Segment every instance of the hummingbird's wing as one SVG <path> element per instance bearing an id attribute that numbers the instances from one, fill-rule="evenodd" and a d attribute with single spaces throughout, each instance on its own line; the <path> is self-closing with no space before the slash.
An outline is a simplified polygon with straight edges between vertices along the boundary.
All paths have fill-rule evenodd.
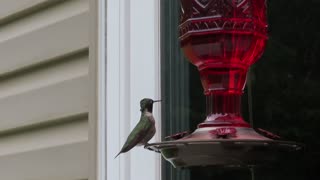
<path id="1" fill-rule="evenodd" d="M 147 116 L 141 116 L 139 123 L 138 123 L 129 135 L 126 141 L 121 150 L 117 155 L 116 157 L 120 154 L 128 151 L 138 144 L 138 143 L 142 141 L 149 131 L 153 128 L 153 124 L 149 119 Z"/>

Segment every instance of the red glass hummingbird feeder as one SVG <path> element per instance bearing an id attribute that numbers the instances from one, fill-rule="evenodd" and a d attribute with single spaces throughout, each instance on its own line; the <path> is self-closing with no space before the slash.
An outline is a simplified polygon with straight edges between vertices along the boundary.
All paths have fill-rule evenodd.
<path id="1" fill-rule="evenodd" d="M 165 158 L 177 167 L 201 166 L 210 165 L 247 165 L 249 166 L 276 160 L 277 156 L 281 152 L 295 151 L 301 149 L 302 145 L 292 142 L 272 140 L 255 132 L 248 123 L 242 119 L 240 105 L 247 74 L 249 67 L 259 59 L 265 49 L 267 36 L 266 0 L 180 0 L 181 4 L 181 13 L 179 26 L 181 47 L 189 61 L 197 67 L 200 73 L 201 80 L 207 102 L 207 117 L 205 121 L 198 125 L 198 129 L 191 134 L 176 140 L 151 144 L 146 147 L 161 152 Z"/>

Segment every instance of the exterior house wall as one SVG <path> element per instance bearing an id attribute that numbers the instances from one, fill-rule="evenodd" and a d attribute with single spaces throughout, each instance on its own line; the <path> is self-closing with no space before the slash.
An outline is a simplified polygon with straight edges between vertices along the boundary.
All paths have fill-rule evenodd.
<path id="1" fill-rule="evenodd" d="M 69 179 L 88 179 L 88 98 L 89 94 L 88 85 L 89 5 L 88 0 L 69 0 L 65 1 L 57 0 L 1 0 L 0 5 L 0 171 L 1 179 L 14 180 L 31 179 L 35 180 L 40 179 Z"/>

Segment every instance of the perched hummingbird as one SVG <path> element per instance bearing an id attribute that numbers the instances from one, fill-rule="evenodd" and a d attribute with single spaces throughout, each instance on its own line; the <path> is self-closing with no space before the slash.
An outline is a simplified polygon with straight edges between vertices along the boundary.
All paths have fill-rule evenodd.
<path id="1" fill-rule="evenodd" d="M 141 114 L 140 120 L 138 123 L 129 135 L 126 141 L 121 150 L 116 156 L 115 158 L 121 154 L 127 152 L 131 149 L 137 145 L 139 146 L 144 145 L 146 145 L 148 142 L 155 134 L 156 133 L 155 122 L 153 115 L 152 116 L 153 103 L 158 102 L 162 101 L 161 100 L 157 100 L 155 101 L 151 99 L 145 98 L 140 101 L 140 105 L 141 109 L 140 108 Z"/>

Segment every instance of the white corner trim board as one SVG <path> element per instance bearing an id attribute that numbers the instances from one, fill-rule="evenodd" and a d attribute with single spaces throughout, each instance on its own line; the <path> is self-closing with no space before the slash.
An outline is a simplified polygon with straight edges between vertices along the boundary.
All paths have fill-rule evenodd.
<path id="1" fill-rule="evenodd" d="M 142 148 L 134 148 L 129 152 L 114 159 L 130 132 L 137 123 L 140 117 L 140 107 L 139 103 L 141 99 L 147 97 L 155 99 L 160 98 L 160 69 L 159 46 L 159 0 L 140 0 L 133 3 L 129 0 L 109 0 L 105 1 L 97 0 L 90 5 L 95 10 L 96 14 L 91 14 L 92 18 L 96 16 L 96 23 L 91 35 L 94 37 L 90 45 L 91 59 L 95 65 L 89 69 L 95 72 L 90 74 L 91 80 L 95 79 L 96 89 L 92 91 L 96 98 L 95 102 L 96 108 L 90 110 L 96 114 L 93 115 L 89 113 L 92 130 L 97 133 L 91 133 L 91 137 L 95 142 L 96 149 L 94 150 L 96 159 L 95 164 L 96 168 L 92 170 L 94 175 L 90 177 L 99 180 L 121 180 L 160 180 L 160 155 L 146 150 Z M 160 103 L 154 106 L 154 114 L 158 131 L 155 137 L 150 142 L 160 141 L 160 131 L 161 127 L 160 116 Z"/>

